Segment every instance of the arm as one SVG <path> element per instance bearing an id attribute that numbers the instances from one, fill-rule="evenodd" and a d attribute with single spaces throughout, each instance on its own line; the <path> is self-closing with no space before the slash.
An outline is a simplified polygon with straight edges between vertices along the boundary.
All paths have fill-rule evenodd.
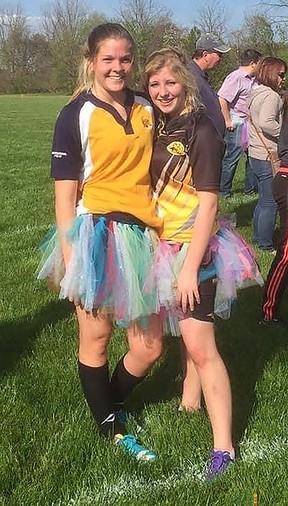
<path id="1" fill-rule="evenodd" d="M 55 207 L 56 221 L 60 238 L 60 242 L 65 266 L 66 267 L 70 257 L 71 249 L 67 241 L 66 236 L 67 231 L 71 228 L 75 214 L 78 185 L 78 181 L 72 180 L 57 180 L 55 183 Z"/>
<path id="2" fill-rule="evenodd" d="M 177 302 L 181 305 L 184 312 L 188 308 L 188 304 L 193 310 L 195 301 L 199 303 L 198 278 L 198 272 L 209 242 L 218 207 L 218 194 L 219 190 L 223 156 L 225 151 L 225 145 L 223 140 L 211 121 L 203 114 L 197 122 L 195 133 L 190 149 L 189 155 L 193 174 L 193 185 L 197 192 L 199 201 L 198 206 L 198 210 L 192 232 L 191 241 L 187 255 L 178 277 Z"/>
<path id="3" fill-rule="evenodd" d="M 231 131 L 234 131 L 236 127 L 233 123 L 230 114 L 230 108 L 231 104 L 235 101 L 239 93 L 239 89 L 240 85 L 238 76 L 237 72 L 233 71 L 226 77 L 223 83 L 218 92 L 218 97 L 221 109 L 223 115 L 225 120 L 226 128 Z"/>
<path id="4" fill-rule="evenodd" d="M 259 114 L 259 126 L 263 133 L 268 136 L 278 139 L 280 132 L 280 125 L 279 118 L 281 107 L 281 99 L 275 91 L 273 95 L 269 96 L 261 108 Z"/>
<path id="5" fill-rule="evenodd" d="M 198 287 L 198 271 L 209 242 L 218 207 L 218 199 L 216 191 L 198 191 L 199 201 L 199 208 L 193 229 L 193 234 L 187 255 L 178 277 L 177 290 L 176 298 L 184 313 L 189 307 L 193 310 L 195 302 L 200 303 Z"/>
<path id="6" fill-rule="evenodd" d="M 219 99 L 221 110 L 224 117 L 225 121 L 226 128 L 232 131 L 236 128 L 232 121 L 230 114 L 230 103 L 225 99 L 221 97 L 218 97 Z"/>
<path id="7" fill-rule="evenodd" d="M 55 211 L 60 240 L 65 265 L 66 267 L 70 256 L 70 247 L 66 239 L 66 232 L 70 229 L 76 213 L 77 193 L 81 168 L 84 164 L 81 155 L 82 147 L 79 126 L 79 112 L 77 102 L 71 102 L 62 109 L 56 121 L 52 150 L 51 169 L 51 175 L 55 181 Z"/>

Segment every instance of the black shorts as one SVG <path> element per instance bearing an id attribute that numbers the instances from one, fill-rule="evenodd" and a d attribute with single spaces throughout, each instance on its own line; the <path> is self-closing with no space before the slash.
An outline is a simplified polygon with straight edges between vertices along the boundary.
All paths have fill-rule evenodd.
<path id="1" fill-rule="evenodd" d="M 217 278 L 214 277 L 200 283 L 199 287 L 200 303 L 195 302 L 195 306 L 193 312 L 189 309 L 182 315 L 184 316 L 179 318 L 180 321 L 184 320 L 188 318 L 193 318 L 197 320 L 208 322 L 214 322 L 214 303 L 215 299 L 217 282 Z"/>

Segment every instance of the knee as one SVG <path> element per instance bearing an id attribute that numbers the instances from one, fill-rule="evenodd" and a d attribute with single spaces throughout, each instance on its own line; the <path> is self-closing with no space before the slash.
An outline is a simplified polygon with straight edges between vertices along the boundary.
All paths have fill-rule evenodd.
<path id="1" fill-rule="evenodd" d="M 189 347 L 188 351 L 194 363 L 196 368 L 200 368 L 201 369 L 205 367 L 206 366 L 216 358 L 217 352 L 215 355 L 215 352 L 211 353 L 211 350 L 209 351 L 198 346 L 195 346 L 190 348 Z"/>
<path id="2" fill-rule="evenodd" d="M 194 363 L 197 368 L 202 368 L 207 364 L 208 360 L 207 354 L 203 353 L 203 351 L 199 350 L 194 350 L 191 352 L 190 353 Z"/>
<path id="3" fill-rule="evenodd" d="M 145 343 L 143 350 L 143 358 L 145 361 L 148 367 L 150 367 L 160 358 L 162 354 L 163 346 L 162 340 L 156 340 L 153 342 Z"/>
<path id="4" fill-rule="evenodd" d="M 110 332 L 97 332 L 89 331 L 91 332 L 80 333 L 80 347 L 98 356 L 105 355 L 110 338 Z"/>

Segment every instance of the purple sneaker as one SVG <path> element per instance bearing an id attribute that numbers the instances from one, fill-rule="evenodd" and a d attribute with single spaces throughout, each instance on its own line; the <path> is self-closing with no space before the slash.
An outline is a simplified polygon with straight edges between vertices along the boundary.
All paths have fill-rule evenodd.
<path id="1" fill-rule="evenodd" d="M 229 465 L 234 462 L 234 459 L 232 459 L 229 452 L 227 451 L 222 451 L 212 450 L 211 454 L 211 458 L 209 464 L 209 468 L 206 476 L 206 480 L 209 481 L 216 477 L 223 472 L 224 472 Z"/>

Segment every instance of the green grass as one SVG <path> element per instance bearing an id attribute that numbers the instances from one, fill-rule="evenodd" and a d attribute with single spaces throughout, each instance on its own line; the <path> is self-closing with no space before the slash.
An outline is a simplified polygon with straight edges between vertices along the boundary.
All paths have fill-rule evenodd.
<path id="1" fill-rule="evenodd" d="M 212 440 L 210 424 L 205 415 L 174 414 L 172 408 L 180 392 L 180 359 L 177 339 L 167 336 L 165 353 L 148 378 L 134 393 L 129 402 L 129 407 L 137 412 L 144 426 L 142 440 L 158 452 L 160 457 L 157 464 L 145 465 L 131 461 L 116 448 L 98 436 L 80 390 L 77 374 L 77 323 L 70 304 L 58 301 L 57 295 L 35 279 L 34 273 L 38 262 L 37 246 L 53 220 L 53 191 L 49 175 L 50 151 L 55 117 L 67 98 L 53 96 L 0 96 L 1 126 L 0 168 L 1 176 L 0 195 L 2 211 L 0 218 L 0 375 L 1 381 L 0 398 L 0 506 L 125 506 L 189 506 L 253 506 L 253 494 L 258 493 L 258 506 L 284 506 L 288 504 L 287 479 L 288 444 L 287 335 L 285 331 L 259 327 L 258 321 L 262 289 L 253 286 L 241 292 L 228 321 L 217 320 L 217 342 L 228 368 L 233 388 L 234 436 L 243 458 L 217 481 L 207 484 L 200 479 Z M 236 177 L 233 199 L 221 203 L 223 213 L 236 212 L 238 227 L 247 240 L 251 243 L 251 220 L 255 198 L 242 197 L 243 166 Z M 124 332 L 116 330 L 111 341 L 110 353 L 112 366 L 126 349 Z M 265 278 L 272 258 L 268 253 L 257 253 L 262 272 Z M 287 311 L 287 296 L 282 305 L 283 316 Z"/>

